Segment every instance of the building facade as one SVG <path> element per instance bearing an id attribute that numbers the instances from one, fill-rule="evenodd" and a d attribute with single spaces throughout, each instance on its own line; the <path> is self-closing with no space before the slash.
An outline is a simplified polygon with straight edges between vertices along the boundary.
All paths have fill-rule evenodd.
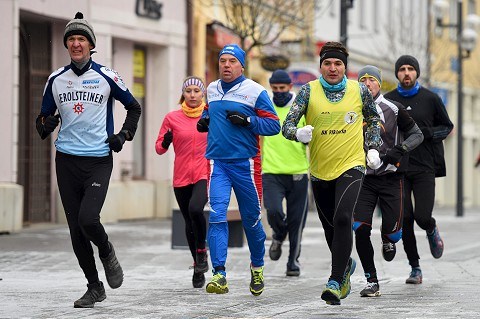
<path id="1" fill-rule="evenodd" d="M 49 74 L 60 67 L 70 63 L 69 56 L 63 44 L 63 36 L 66 23 L 80 11 L 93 26 L 97 40 L 96 51 L 92 58 L 97 62 L 113 68 L 118 72 L 142 106 L 142 116 L 134 141 L 126 144 L 122 152 L 114 155 L 114 167 L 111 184 L 102 215 L 102 221 L 113 221 L 126 218 L 139 218 L 171 215 L 171 168 L 173 164 L 173 154 L 160 157 L 155 153 L 154 145 L 160 125 L 166 113 L 176 107 L 181 91 L 181 84 L 187 72 L 187 1 L 135 0 L 118 1 L 114 0 L 81 0 L 73 2 L 58 0 L 33 1 L 23 0 L 7 0 L 0 2 L 2 38 L 4 44 L 0 47 L 3 84 L 0 88 L 4 106 L 0 110 L 4 123 L 0 141 L 4 155 L 0 167 L 0 219 L 1 231 L 15 230 L 25 224 L 41 222 L 58 222 L 64 219 L 58 193 L 54 166 L 55 148 L 53 144 L 56 134 L 42 142 L 35 129 L 35 120 L 40 111 L 43 90 Z M 117 103 L 115 111 L 115 130 L 119 130 L 126 114 L 121 104 Z"/>
<path id="2" fill-rule="evenodd" d="M 359 68 L 367 64 L 377 65 L 383 72 L 382 92 L 387 92 L 396 87 L 397 81 L 394 72 L 394 63 L 401 54 L 415 55 L 420 64 L 421 74 L 419 82 L 440 95 L 455 126 L 458 126 L 457 109 L 457 79 L 456 70 L 457 56 L 455 29 L 445 30 L 440 35 L 434 26 L 435 20 L 432 16 L 433 0 L 393 0 L 389 1 L 373 0 L 352 1 L 353 7 L 348 9 L 347 30 L 347 45 L 350 52 L 349 73 L 355 75 Z M 463 174 L 464 178 L 464 206 L 469 207 L 480 205 L 480 191 L 477 186 L 480 173 L 474 167 L 475 160 L 480 151 L 480 118 L 477 111 L 480 97 L 480 82 L 477 75 L 480 67 L 480 50 L 477 48 L 471 52 L 471 57 L 464 61 L 464 116 L 463 120 L 464 128 Z M 457 156 L 457 141 L 455 128 L 444 142 L 447 171 L 446 177 L 436 179 L 436 205 L 441 206 L 456 206 Z M 320 1 L 315 35 L 319 41 L 340 40 L 341 1 L 336 2 Z M 471 13 L 479 13 L 477 0 L 463 0 L 464 18 Z M 443 23 L 455 23 L 457 0 L 449 0 L 448 15 Z"/>
<path id="3" fill-rule="evenodd" d="M 455 205 L 457 196 L 457 178 L 458 160 L 462 159 L 463 173 L 463 202 L 465 207 L 476 207 L 480 205 L 480 190 L 478 183 L 480 172 L 474 165 L 480 152 L 480 80 L 478 76 L 480 69 L 480 46 L 477 38 L 477 43 L 467 58 L 465 49 L 463 53 L 463 98 L 462 108 L 463 114 L 462 118 L 463 127 L 462 131 L 463 149 L 462 156 L 458 156 L 457 130 L 455 128 L 450 135 L 450 144 L 445 153 L 448 166 L 448 173 L 447 178 L 441 179 L 439 184 L 443 187 L 449 204 Z M 430 32 L 431 84 L 443 99 L 453 123 L 458 127 L 459 120 L 458 113 L 459 108 L 458 101 L 458 52 L 456 28 L 440 28 L 436 26 L 435 19 L 431 19 Z M 467 16 L 472 15 L 480 15 L 480 4 L 478 0 L 462 0 L 462 9 L 463 30 L 467 28 Z M 444 24 L 457 25 L 457 0 L 447 0 L 448 7 L 442 19 Z M 473 29 L 479 34 L 478 25 Z"/>

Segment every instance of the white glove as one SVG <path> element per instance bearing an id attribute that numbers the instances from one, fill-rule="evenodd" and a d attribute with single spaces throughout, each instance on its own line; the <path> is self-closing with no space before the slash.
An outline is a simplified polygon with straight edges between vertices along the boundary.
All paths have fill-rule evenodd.
<path id="1" fill-rule="evenodd" d="M 379 168 L 380 168 L 383 163 L 380 158 L 379 156 L 379 152 L 378 151 L 374 149 L 369 149 L 371 150 L 368 150 L 366 158 L 367 164 L 371 169 L 375 170 Z"/>
<path id="2" fill-rule="evenodd" d="M 307 125 L 301 128 L 298 128 L 296 132 L 296 136 L 297 140 L 303 143 L 308 143 L 311 141 L 312 137 L 312 132 L 314 128 L 310 125 Z"/>

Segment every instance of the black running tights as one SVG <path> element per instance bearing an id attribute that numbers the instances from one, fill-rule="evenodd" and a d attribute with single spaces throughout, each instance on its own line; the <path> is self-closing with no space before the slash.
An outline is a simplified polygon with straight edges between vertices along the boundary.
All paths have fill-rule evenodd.
<path id="1" fill-rule="evenodd" d="M 56 158 L 56 170 L 58 187 L 68 223 L 73 249 L 80 265 L 89 283 L 96 283 L 99 279 L 95 263 L 94 252 L 91 243 L 92 241 L 98 248 L 100 256 L 105 257 L 109 254 L 110 250 L 108 243 L 108 237 L 100 220 L 100 213 L 106 197 L 113 165 L 112 156 L 100 157 L 88 157 L 68 155 L 57 151 Z"/>
<path id="2" fill-rule="evenodd" d="M 330 278 L 341 283 L 352 250 L 353 240 L 352 220 L 355 206 L 362 184 L 364 174 L 358 170 L 354 169 L 350 169 L 345 172 L 338 178 L 330 181 L 318 180 L 312 180 L 312 189 L 319 217 L 323 226 L 327 243 L 332 255 L 332 269 Z"/>
<path id="3" fill-rule="evenodd" d="M 185 229 L 187 240 L 192 256 L 195 262 L 196 250 L 199 249 L 204 249 L 206 244 L 206 221 L 203 213 L 204 207 L 207 202 L 208 197 L 207 192 L 207 180 L 201 180 L 196 183 L 182 187 L 174 187 L 174 191 L 178 205 L 185 221 Z"/>

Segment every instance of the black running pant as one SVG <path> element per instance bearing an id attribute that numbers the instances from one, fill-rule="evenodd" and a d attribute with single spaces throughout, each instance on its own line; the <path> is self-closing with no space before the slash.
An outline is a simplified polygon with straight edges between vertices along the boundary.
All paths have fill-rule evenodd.
<path id="1" fill-rule="evenodd" d="M 404 247 L 409 263 L 413 267 L 419 267 L 419 257 L 414 230 L 414 222 L 416 221 L 418 226 L 422 229 L 430 233 L 435 229 L 436 222 L 432 215 L 434 205 L 435 191 L 435 177 L 433 172 L 407 172 L 405 176 L 405 208 L 403 224 L 403 241 Z M 414 198 L 415 206 L 413 205 L 412 194 Z"/>
<path id="2" fill-rule="evenodd" d="M 267 220 L 273 231 L 273 239 L 283 242 L 288 234 L 290 246 L 287 268 L 291 269 L 299 269 L 298 259 L 300 255 L 302 234 L 306 220 L 308 208 L 308 174 L 272 174 L 266 173 L 262 175 L 263 191 L 263 198 L 264 206 L 267 211 Z M 283 208 L 283 200 L 286 199 L 286 214 Z"/>
<path id="3" fill-rule="evenodd" d="M 201 180 L 196 183 L 182 187 L 174 187 L 174 191 L 178 205 L 185 221 L 185 232 L 190 251 L 195 263 L 196 249 L 204 249 L 206 244 L 206 220 L 203 213 L 205 204 L 206 204 L 208 199 L 207 190 L 207 180 Z"/>
<path id="4" fill-rule="evenodd" d="M 374 250 L 371 240 L 372 221 L 377 202 L 382 214 L 382 222 L 381 229 L 382 241 L 388 241 L 394 243 L 399 239 L 399 232 L 401 231 L 403 222 L 404 200 L 403 173 L 389 173 L 381 176 L 367 175 L 364 179 L 362 187 L 355 210 L 354 217 L 354 223 L 356 243 L 356 249 L 362 264 L 365 273 L 376 277 L 376 270 L 374 262 Z M 387 236 L 396 233 L 395 241 Z"/>
<path id="5" fill-rule="evenodd" d="M 73 249 L 80 265 L 89 283 L 96 283 L 99 279 L 95 263 L 94 252 L 91 243 L 92 242 L 98 247 L 100 256 L 105 257 L 111 252 L 108 243 L 108 237 L 100 221 L 100 213 L 106 197 L 113 165 L 113 159 L 111 155 L 103 157 L 88 157 L 68 155 L 57 151 L 56 156 L 56 170 L 58 187 L 68 223 Z"/>
<path id="6" fill-rule="evenodd" d="M 320 180 L 312 181 L 312 189 L 319 217 L 324 229 L 326 240 L 332 255 L 332 269 L 330 278 L 341 284 L 343 277 L 352 249 L 353 241 L 352 219 L 356 203 L 362 184 L 364 174 L 358 170 L 354 169 L 349 169 L 336 179 L 329 181 Z"/>

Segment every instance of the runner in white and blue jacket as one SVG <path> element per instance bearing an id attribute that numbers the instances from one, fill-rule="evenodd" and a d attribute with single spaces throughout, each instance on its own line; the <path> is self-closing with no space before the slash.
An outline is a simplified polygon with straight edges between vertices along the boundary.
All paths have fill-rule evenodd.
<path id="1" fill-rule="evenodd" d="M 219 55 L 220 79 L 213 82 L 207 87 L 207 97 L 208 103 L 197 126 L 199 131 L 208 131 L 206 156 L 210 161 L 210 173 L 209 194 L 210 210 L 208 240 L 214 275 L 212 281 L 205 287 L 208 293 L 228 293 L 225 264 L 227 258 L 228 236 L 227 213 L 232 187 L 236 196 L 251 255 L 251 275 L 250 292 L 255 295 L 263 293 L 263 271 L 265 248 L 264 244 L 266 237 L 261 221 L 261 207 L 262 185 L 259 135 L 277 135 L 280 131 L 280 123 L 266 89 L 243 75 L 245 56 L 245 52 L 236 45 L 226 45 Z"/>
<path id="2" fill-rule="evenodd" d="M 55 71 L 49 77 L 45 87 L 41 109 L 36 121 L 36 127 L 41 139 L 47 138 L 60 123 L 60 128 L 55 144 L 57 152 L 55 160 L 58 188 L 65 212 L 74 252 L 88 282 L 88 290 L 82 297 L 74 302 L 74 308 L 92 308 L 96 302 L 103 301 L 106 297 L 105 290 L 97 271 L 92 243 L 98 248 L 98 254 L 103 264 L 108 283 L 111 288 L 119 288 L 123 282 L 123 271 L 116 257 L 115 251 L 100 220 L 100 213 L 107 194 L 113 163 L 112 151 L 117 152 L 121 151 L 126 140 L 133 140 L 141 112 L 140 105 L 126 87 L 123 81 L 117 72 L 92 61 L 91 56 L 96 40 L 92 27 L 79 11 L 66 26 L 63 40 L 71 59 L 70 64 Z M 115 100 L 121 102 L 127 111 L 126 119 L 120 131 L 114 135 L 113 109 Z"/>

